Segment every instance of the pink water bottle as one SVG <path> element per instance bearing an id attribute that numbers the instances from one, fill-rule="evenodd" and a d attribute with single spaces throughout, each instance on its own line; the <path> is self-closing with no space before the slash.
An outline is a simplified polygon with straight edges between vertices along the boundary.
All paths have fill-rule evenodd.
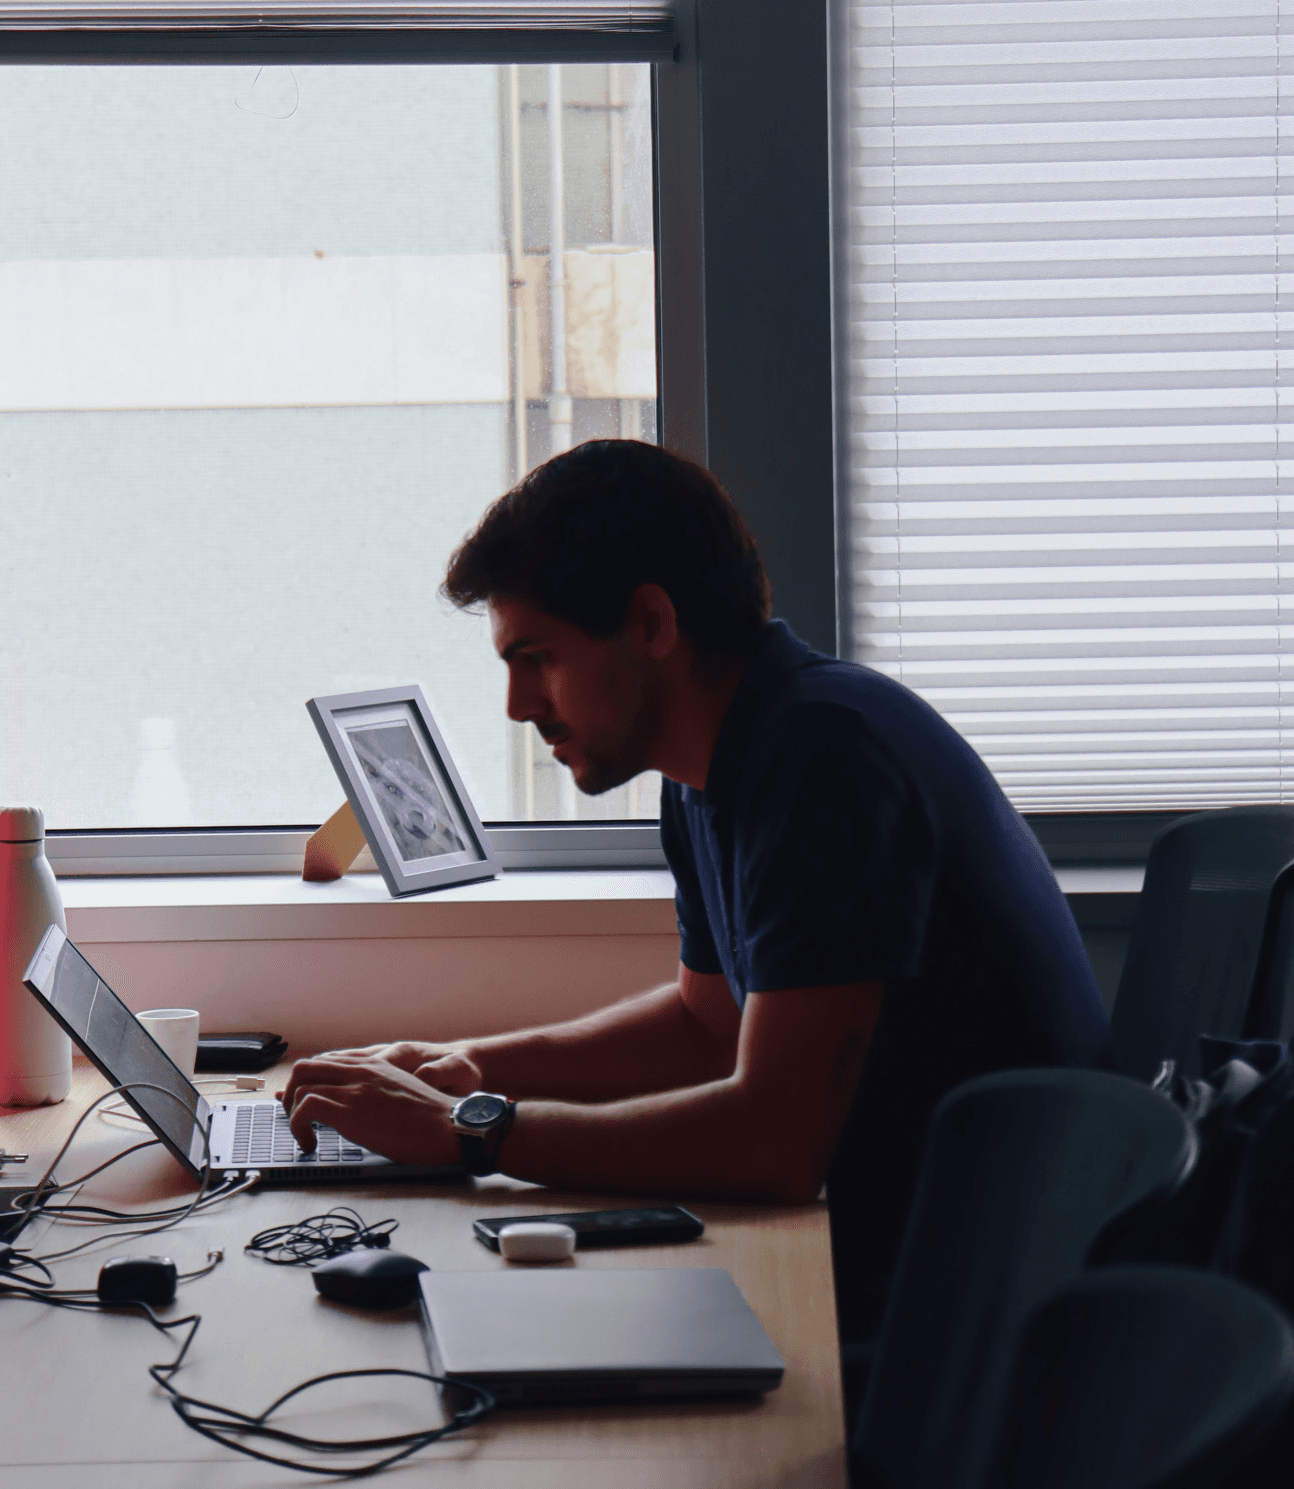
<path id="1" fill-rule="evenodd" d="M 57 1103 L 69 1094 L 71 1082 L 71 1048 L 69 1038 L 23 984 L 23 974 L 42 936 L 52 922 L 67 930 L 58 885 L 44 851 L 44 812 L 34 807 L 0 808 L 0 1106 L 33 1106 Z"/>

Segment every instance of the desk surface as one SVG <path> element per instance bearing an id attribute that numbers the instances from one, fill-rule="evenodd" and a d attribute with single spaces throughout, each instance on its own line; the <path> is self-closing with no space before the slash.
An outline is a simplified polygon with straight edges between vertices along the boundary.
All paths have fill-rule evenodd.
<path id="1" fill-rule="evenodd" d="M 844 1489 L 842 1409 L 825 1205 L 790 1209 L 696 1202 L 706 1235 L 691 1245 L 580 1253 L 574 1265 L 593 1268 L 719 1266 L 729 1269 L 787 1364 L 783 1385 L 762 1400 L 508 1411 L 389 1470 L 390 1482 L 481 1489 Z M 189 1394 L 255 1412 L 283 1391 L 318 1372 L 378 1365 L 428 1369 L 415 1309 L 373 1314 L 321 1301 L 305 1269 L 275 1267 L 243 1254 L 242 1246 L 260 1228 L 350 1203 L 370 1222 L 393 1215 L 400 1223 L 392 1244 L 442 1270 L 496 1270 L 508 1265 L 473 1239 L 469 1222 L 477 1215 L 605 1207 L 606 1197 L 552 1191 L 499 1177 L 459 1183 L 252 1191 L 162 1234 L 104 1243 L 55 1267 L 59 1287 L 93 1287 L 101 1262 L 112 1254 L 167 1254 L 183 1273 L 203 1266 L 208 1250 L 222 1246 L 226 1257 L 211 1275 L 183 1285 L 167 1317 L 197 1312 L 204 1318 L 178 1382 Z M 137 1317 L 65 1312 L 20 1300 L 0 1299 L 0 1485 L 5 1489 L 204 1489 L 241 1489 L 330 1481 L 244 1460 L 184 1428 L 146 1375 L 148 1364 L 173 1358 L 176 1349 Z M 430 1387 L 377 1381 L 324 1387 L 293 1421 L 324 1436 L 408 1429 L 436 1413 Z M 32 1158 L 7 1178 L 37 1179 L 82 1108 L 105 1087 L 94 1070 L 77 1066 L 72 1097 L 60 1106 L 20 1112 L 0 1108 L 0 1145 Z M 122 1208 L 146 1208 L 191 1193 L 177 1166 L 156 1146 L 129 1158 L 84 1186 L 82 1200 Z M 92 1116 L 59 1169 L 67 1181 L 140 1137 Z M 24 1232 L 23 1245 L 42 1255 L 100 1233 L 41 1221 Z"/>

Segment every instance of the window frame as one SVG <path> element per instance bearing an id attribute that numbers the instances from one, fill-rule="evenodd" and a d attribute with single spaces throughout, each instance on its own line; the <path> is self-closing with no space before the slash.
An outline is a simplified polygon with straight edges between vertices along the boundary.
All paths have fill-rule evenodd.
<path id="1" fill-rule="evenodd" d="M 259 26 L 241 29 L 96 29 L 83 26 L 5 28 L 0 4 L 0 62 L 11 64 L 140 65 L 179 63 L 243 65 L 437 63 L 647 62 L 653 66 L 653 114 L 665 92 L 670 159 L 674 171 L 686 174 L 688 157 L 696 155 L 696 111 L 687 109 L 688 87 L 673 80 L 662 91 L 657 76 L 662 68 L 695 76 L 694 14 L 689 4 L 669 30 L 602 31 L 357 29 Z M 279 825 L 253 828 L 54 829 L 47 835 L 47 855 L 59 877 L 134 875 L 274 873 L 299 872 L 305 843 L 314 826 Z M 695 409 L 703 379 L 696 319 L 696 273 L 701 257 L 695 221 L 699 196 L 694 189 L 673 195 L 662 213 L 656 193 L 658 367 L 663 346 L 671 349 L 668 395 L 661 376 L 657 412 L 658 426 L 676 446 L 704 460 L 705 447 Z M 485 832 L 504 869 L 653 868 L 666 864 L 656 822 L 486 822 Z M 661 237 L 672 245 L 669 275 L 661 274 Z M 678 294 L 661 295 L 662 281 L 678 287 Z M 660 173 L 659 143 L 653 168 Z"/>
<path id="2" fill-rule="evenodd" d="M 658 428 L 662 442 L 705 463 L 733 492 L 766 556 L 778 614 L 816 648 L 839 654 L 841 574 L 847 507 L 841 476 L 848 429 L 840 416 L 848 372 L 832 184 L 842 168 L 830 150 L 832 103 L 841 103 L 842 69 L 833 65 L 832 39 L 842 37 L 843 0 L 822 0 L 797 8 L 793 27 L 783 0 L 675 0 L 671 59 L 660 60 L 661 42 L 626 33 L 515 32 L 504 50 L 496 35 L 474 32 L 243 31 L 232 33 L 0 32 L 0 60 L 7 62 L 364 62 L 399 60 L 521 62 L 652 61 L 658 361 Z M 50 833 L 48 855 L 61 875 L 295 872 L 309 827 Z M 655 867 L 665 864 L 656 823 L 489 823 L 485 828 L 505 868 Z M 1180 812 L 1033 815 L 1029 820 L 1056 864 L 1141 863 L 1153 834 Z"/>

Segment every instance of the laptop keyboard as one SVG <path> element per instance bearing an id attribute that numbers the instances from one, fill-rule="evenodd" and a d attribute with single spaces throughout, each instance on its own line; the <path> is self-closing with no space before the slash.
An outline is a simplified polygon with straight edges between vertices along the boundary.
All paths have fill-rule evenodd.
<path id="1" fill-rule="evenodd" d="M 317 1145 L 316 1151 L 307 1155 L 301 1151 L 291 1131 L 287 1115 L 276 1100 L 241 1104 L 236 1111 L 230 1167 L 296 1163 L 312 1165 L 359 1161 L 368 1156 L 366 1149 L 343 1138 L 336 1129 L 314 1123 Z"/>

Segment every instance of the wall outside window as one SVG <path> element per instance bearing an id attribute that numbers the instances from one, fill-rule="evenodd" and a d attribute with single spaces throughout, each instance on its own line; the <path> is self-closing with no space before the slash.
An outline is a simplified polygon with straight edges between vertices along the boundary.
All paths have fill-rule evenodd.
<path id="1" fill-rule="evenodd" d="M 552 341 L 549 284 L 558 273 L 566 290 L 562 332 L 575 435 L 655 436 L 656 354 L 649 72 L 646 63 L 557 66 L 0 66 L 0 135 L 31 142 L 0 159 L 0 311 L 8 348 L 0 378 L 0 434 L 5 480 L 0 546 L 7 621 L 0 638 L 0 797 L 41 802 L 51 830 L 270 826 L 322 820 L 342 797 L 303 707 L 306 697 L 416 680 L 423 686 L 479 811 L 491 820 L 655 818 L 658 776 L 587 802 L 571 789 L 541 742 L 503 716 L 504 677 L 483 618 L 457 614 L 435 594 L 450 552 L 499 493 L 551 450 Z M 548 115 L 555 97 L 564 170 L 553 183 Z M 566 252 L 554 270 L 547 240 L 554 210 L 564 217 Z M 514 230 L 514 195 L 528 215 Z"/>

